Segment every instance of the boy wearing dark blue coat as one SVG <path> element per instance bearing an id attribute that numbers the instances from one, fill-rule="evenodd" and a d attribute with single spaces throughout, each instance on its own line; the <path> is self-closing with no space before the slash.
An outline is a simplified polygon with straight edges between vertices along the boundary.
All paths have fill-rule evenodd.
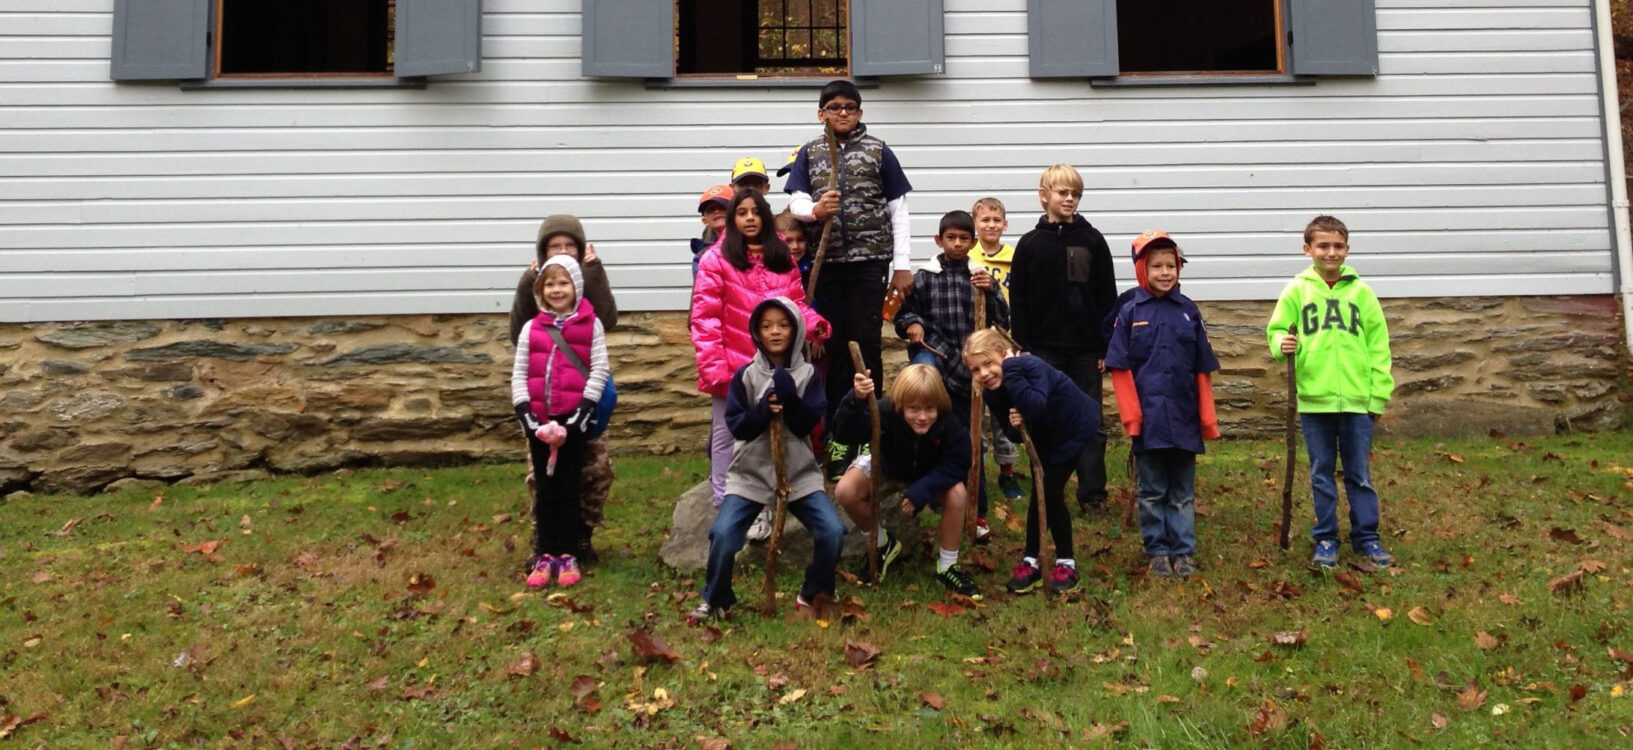
<path id="1" fill-rule="evenodd" d="M 1196 455 L 1205 452 L 1204 440 L 1219 437 L 1209 374 L 1219 368 L 1198 307 L 1179 291 L 1179 273 L 1185 257 L 1176 242 L 1163 231 L 1151 229 L 1135 239 L 1132 245 L 1138 289 L 1118 310 L 1105 364 L 1111 373 L 1122 423 L 1133 442 L 1139 481 L 1137 498 L 1142 539 L 1152 575 L 1164 577 L 1188 577 L 1196 572 L 1194 502 Z"/>
<path id="2" fill-rule="evenodd" d="M 988 328 L 970 335 L 962 354 L 975 382 L 981 384 L 983 397 L 996 423 L 1017 443 L 1023 440 L 1018 428 L 1025 423 L 1043 468 L 1044 498 L 1032 497 L 1028 510 L 1023 560 L 1015 565 L 1006 587 L 1015 594 L 1035 590 L 1044 580 L 1038 557 L 1042 545 L 1037 513 L 1038 502 L 1044 503 L 1056 557 L 1055 567 L 1050 571 L 1049 592 L 1059 594 L 1076 588 L 1079 582 L 1073 550 L 1071 519 L 1065 503 L 1065 488 L 1086 446 L 1100 434 L 1101 410 L 1070 378 L 1038 357 L 1019 353 L 1017 344 L 998 329 Z"/>

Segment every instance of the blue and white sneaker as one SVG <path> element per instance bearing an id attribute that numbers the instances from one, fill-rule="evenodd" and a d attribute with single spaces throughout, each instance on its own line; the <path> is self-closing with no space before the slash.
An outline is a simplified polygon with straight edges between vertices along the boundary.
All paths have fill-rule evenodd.
<path id="1" fill-rule="evenodd" d="M 1382 567 L 1392 566 L 1394 562 L 1393 556 L 1377 541 L 1363 543 L 1357 551 L 1375 565 Z"/>
<path id="2" fill-rule="evenodd" d="M 1336 567 L 1338 556 L 1338 546 L 1336 541 L 1330 540 L 1317 541 L 1311 560 L 1312 564 L 1319 567 L 1329 569 Z"/>

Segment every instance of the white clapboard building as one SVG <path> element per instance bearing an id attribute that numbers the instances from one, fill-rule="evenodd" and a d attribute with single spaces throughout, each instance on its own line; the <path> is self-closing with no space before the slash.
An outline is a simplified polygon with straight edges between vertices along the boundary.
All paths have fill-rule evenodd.
<path id="1" fill-rule="evenodd" d="M 1194 257 L 1186 287 L 1199 300 L 1270 299 L 1302 264 L 1297 235 L 1311 215 L 1334 212 L 1355 230 L 1357 262 L 1383 297 L 1612 294 L 1627 283 L 1625 215 L 1606 0 L 571 0 L 0 0 L 0 322 L 504 312 L 541 216 L 569 212 L 583 218 L 627 310 L 684 310 L 697 195 L 745 155 L 779 167 L 793 147 L 818 134 L 816 89 L 838 71 L 861 82 L 868 129 L 893 145 L 912 182 L 914 257 L 929 257 L 937 217 L 991 193 L 1009 204 L 1013 237 L 1035 221 L 1037 176 L 1048 163 L 1074 163 L 1088 181 L 1082 211 L 1108 235 L 1127 279 L 1127 240 L 1149 226 L 1178 234 Z"/>

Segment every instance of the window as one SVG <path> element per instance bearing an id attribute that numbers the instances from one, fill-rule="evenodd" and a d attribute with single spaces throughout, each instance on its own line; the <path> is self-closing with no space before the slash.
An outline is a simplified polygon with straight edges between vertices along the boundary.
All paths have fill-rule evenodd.
<path id="1" fill-rule="evenodd" d="M 1029 65 L 1032 77 L 1142 78 L 1213 77 L 1226 81 L 1246 74 L 1262 76 L 1377 75 L 1378 63 L 1375 0 L 1210 0 L 1201 3 L 1178 0 L 1028 0 Z"/>
<path id="2" fill-rule="evenodd" d="M 260 0 L 218 0 L 217 19 L 216 76 L 248 75 L 281 76 L 340 74 L 351 75 L 388 75 L 392 69 L 391 53 L 395 0 L 280 0 L 274 4 Z"/>
<path id="3" fill-rule="evenodd" d="M 751 2 L 720 0 L 582 0 L 583 73 L 587 76 L 634 77 L 651 79 L 712 78 L 732 81 L 743 76 L 826 79 L 846 75 L 863 76 L 910 75 L 941 72 L 944 58 L 942 0 L 758 0 Z"/>
<path id="4" fill-rule="evenodd" d="M 844 76 L 848 71 L 846 10 L 844 0 L 760 0 L 756 3 L 715 0 L 677 0 L 676 75 L 683 75 Z"/>
<path id="5" fill-rule="evenodd" d="M 1211 0 L 1202 4 L 1183 0 L 1117 0 L 1116 9 L 1120 75 L 1245 73 L 1276 74 L 1283 73 L 1279 0 Z"/>
<path id="6" fill-rule="evenodd" d="M 480 71 L 481 0 L 172 0 L 115 0 L 111 76 L 115 80 L 270 79 L 275 86 L 312 79 L 405 78 Z"/>

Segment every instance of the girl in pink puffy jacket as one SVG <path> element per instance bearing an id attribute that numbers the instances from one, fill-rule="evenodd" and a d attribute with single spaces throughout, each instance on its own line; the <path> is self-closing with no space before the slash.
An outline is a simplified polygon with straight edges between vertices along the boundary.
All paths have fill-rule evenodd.
<path id="1" fill-rule="evenodd" d="M 734 372 L 752 359 L 756 350 L 748 325 L 753 310 L 760 302 L 780 295 L 796 302 L 812 341 L 820 344 L 829 336 L 829 324 L 806 304 L 800 274 L 784 242 L 775 231 L 773 212 L 764 197 L 754 190 L 742 190 L 734 195 L 722 239 L 702 254 L 693 288 L 690 321 L 691 336 L 696 352 L 699 390 L 712 396 L 712 421 L 710 446 L 713 505 L 718 508 L 725 494 L 726 471 L 733 455 L 733 439 L 725 423 L 726 396 Z M 751 529 L 750 538 L 758 537 L 757 528 Z"/>

